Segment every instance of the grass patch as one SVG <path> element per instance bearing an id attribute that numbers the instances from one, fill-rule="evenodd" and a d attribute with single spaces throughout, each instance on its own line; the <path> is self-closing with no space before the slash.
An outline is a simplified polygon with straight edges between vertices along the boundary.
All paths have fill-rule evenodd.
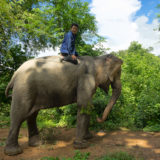
<path id="1" fill-rule="evenodd" d="M 5 146 L 5 142 L 0 142 L 0 146 Z"/>
<path id="2" fill-rule="evenodd" d="M 54 128 L 48 128 L 44 127 L 46 128 L 41 128 L 40 131 L 40 136 L 41 140 L 43 143 L 44 144 L 49 143 L 53 143 L 51 144 L 55 143 L 55 140 L 53 134 L 54 136 Z"/>
<path id="3" fill-rule="evenodd" d="M 114 152 L 116 153 L 112 153 L 108 155 L 106 155 L 96 159 L 94 160 L 144 160 L 142 159 L 138 159 L 134 157 L 133 156 L 128 154 L 129 153 L 123 152 Z"/>
<path id="4" fill-rule="evenodd" d="M 93 159 L 96 160 L 145 160 L 143 159 L 138 159 L 134 157 L 133 156 L 128 154 L 129 153 L 123 152 L 114 152 L 116 153 L 112 153 L 108 155 L 103 156 L 99 158 Z M 42 160 L 88 160 L 89 158 L 90 153 L 89 152 L 85 153 L 81 153 L 78 149 L 76 152 L 75 150 L 75 154 L 73 158 L 63 158 L 61 159 L 57 157 L 56 158 L 50 157 L 44 157 L 40 159 Z"/>
<path id="5" fill-rule="evenodd" d="M 77 151 L 76 149 L 75 154 L 73 158 L 63 158 L 61 159 L 57 157 L 56 158 L 52 157 L 42 157 L 41 160 L 88 160 L 90 153 L 89 152 L 85 153 L 81 153 L 78 149 Z"/>

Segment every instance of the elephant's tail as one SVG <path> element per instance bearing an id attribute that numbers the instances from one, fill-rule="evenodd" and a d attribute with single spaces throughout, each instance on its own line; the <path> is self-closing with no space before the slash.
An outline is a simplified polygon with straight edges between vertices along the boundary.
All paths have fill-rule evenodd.
<path id="1" fill-rule="evenodd" d="M 13 95 L 7 95 L 9 94 L 9 90 L 13 88 L 15 79 L 16 78 L 16 74 L 15 72 L 11 79 L 6 88 L 5 93 L 6 98 L 7 97 L 11 97 Z"/>

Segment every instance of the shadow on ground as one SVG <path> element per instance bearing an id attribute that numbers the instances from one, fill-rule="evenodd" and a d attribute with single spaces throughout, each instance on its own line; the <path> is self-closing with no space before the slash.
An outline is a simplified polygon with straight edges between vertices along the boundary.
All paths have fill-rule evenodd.
<path id="1" fill-rule="evenodd" d="M 127 152 L 132 155 L 139 158 L 143 158 L 145 160 L 160 160 L 160 133 L 150 133 L 139 131 L 123 131 L 119 131 L 105 132 L 92 132 L 94 136 L 93 139 L 89 140 L 90 147 L 86 149 L 81 150 L 81 152 L 90 152 L 90 159 L 93 160 L 98 157 L 108 154 L 112 152 L 116 152 L 120 151 Z M 50 157 L 58 157 L 62 158 L 67 157 L 65 158 L 72 157 L 75 153 L 75 151 L 72 144 L 74 140 L 75 136 L 75 128 L 68 129 L 66 128 L 56 128 L 53 130 L 45 131 L 41 131 L 44 144 L 38 147 L 28 147 L 28 136 L 27 129 L 21 129 L 20 133 L 19 142 L 23 149 L 23 153 L 19 155 L 15 156 L 8 156 L 4 155 L 3 151 L 4 147 L 4 143 L 8 133 L 8 129 L 0 129 L 0 160 L 37 160 L 45 156 Z"/>

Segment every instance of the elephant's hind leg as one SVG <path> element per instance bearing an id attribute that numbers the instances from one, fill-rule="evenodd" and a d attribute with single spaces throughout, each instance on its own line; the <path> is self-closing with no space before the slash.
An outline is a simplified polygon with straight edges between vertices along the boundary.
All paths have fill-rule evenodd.
<path id="1" fill-rule="evenodd" d="M 6 144 L 4 151 L 4 153 L 10 156 L 19 154 L 23 152 L 21 147 L 19 146 L 18 141 L 18 137 L 21 124 L 24 122 L 29 114 L 29 111 L 27 107 L 22 105 L 22 103 L 20 101 L 16 102 L 15 103 L 12 97 L 11 111 L 10 116 L 11 125 L 10 123 L 10 129 Z"/>
<path id="2" fill-rule="evenodd" d="M 4 151 L 4 153 L 10 156 L 22 153 L 22 150 L 18 143 L 18 138 L 20 127 L 23 121 L 24 121 L 22 117 L 18 115 L 15 117 L 13 117 L 13 114 L 15 113 L 11 113 L 11 124 L 9 133 L 6 144 Z"/>
<path id="3" fill-rule="evenodd" d="M 34 146 L 32 147 L 40 145 L 41 143 L 38 130 L 36 122 L 37 114 L 38 116 L 38 111 L 34 112 L 31 116 L 29 116 L 27 120 L 28 129 L 29 139 L 29 143 L 28 141 L 29 146 Z"/>
<path id="4" fill-rule="evenodd" d="M 21 148 L 18 143 L 18 137 L 20 126 L 22 122 L 22 119 L 20 122 L 19 118 L 15 119 L 11 119 L 11 125 L 8 137 L 4 151 L 4 153 L 10 156 L 22 153 L 23 152 Z"/>

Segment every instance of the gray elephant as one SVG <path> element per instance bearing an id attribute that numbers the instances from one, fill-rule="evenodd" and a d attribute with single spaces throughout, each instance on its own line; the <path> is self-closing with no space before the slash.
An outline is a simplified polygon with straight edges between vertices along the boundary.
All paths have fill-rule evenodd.
<path id="1" fill-rule="evenodd" d="M 59 56 L 54 56 L 31 59 L 20 66 L 14 74 L 6 89 L 5 95 L 8 96 L 9 90 L 12 89 L 12 97 L 10 118 L 11 120 L 11 124 L 9 133 L 4 151 L 5 154 L 10 155 L 14 155 L 22 153 L 22 150 L 18 143 L 18 137 L 21 124 L 26 120 L 27 120 L 29 139 L 28 145 L 32 146 L 36 146 L 40 144 L 39 135 L 36 122 L 36 118 L 39 110 L 54 107 L 58 107 L 70 104 L 76 102 L 78 107 L 76 137 L 73 145 L 76 148 L 85 148 L 89 145 L 86 140 L 92 137 L 91 133 L 89 131 L 89 125 L 90 117 L 88 114 L 81 112 L 82 108 L 87 108 L 88 104 L 91 104 L 93 94 L 95 93 L 97 87 L 102 88 L 107 94 L 110 84 L 112 88 L 112 95 L 110 100 L 103 113 L 103 117 L 96 120 L 99 122 L 103 122 L 106 118 L 119 96 L 121 92 L 121 80 L 120 82 L 122 60 L 113 55 L 105 55 L 96 57 L 84 56 L 81 57 L 80 56 L 78 66 L 68 62 L 61 62 Z"/>

